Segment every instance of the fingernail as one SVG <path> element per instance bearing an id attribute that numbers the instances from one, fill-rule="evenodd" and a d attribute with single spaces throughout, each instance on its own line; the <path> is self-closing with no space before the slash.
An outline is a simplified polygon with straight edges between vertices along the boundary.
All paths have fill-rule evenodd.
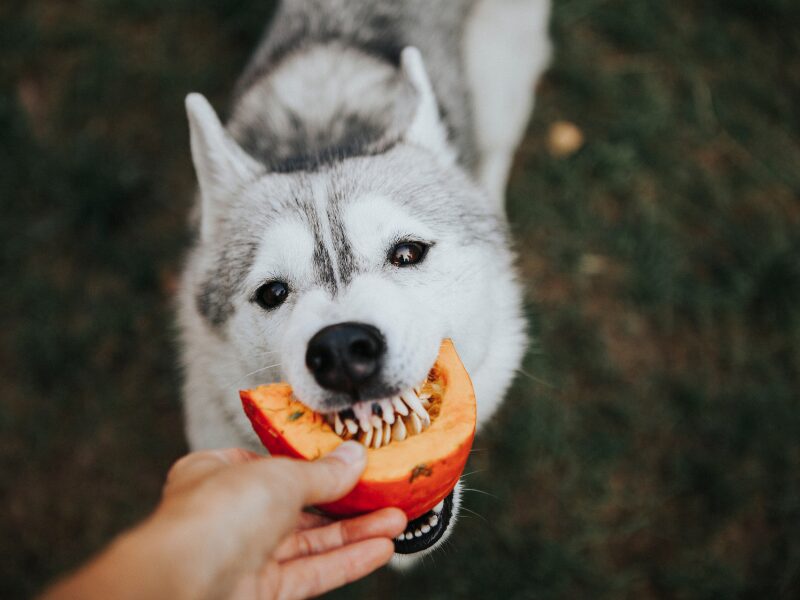
<path id="1" fill-rule="evenodd" d="M 353 441 L 345 441 L 336 448 L 329 456 L 336 458 L 347 464 L 354 464 L 363 460 L 365 450 L 363 446 L 357 442 Z"/>

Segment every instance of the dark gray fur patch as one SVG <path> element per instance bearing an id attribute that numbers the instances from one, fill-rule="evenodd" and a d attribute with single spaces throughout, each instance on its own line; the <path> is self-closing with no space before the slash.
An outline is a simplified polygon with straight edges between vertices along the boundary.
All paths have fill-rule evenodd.
<path id="1" fill-rule="evenodd" d="M 341 127 L 314 128 L 294 115 L 291 121 L 291 136 L 278 135 L 266 128 L 264 120 L 259 120 L 259 126 L 245 128 L 243 132 L 237 136 L 240 144 L 245 151 L 265 165 L 268 171 L 275 172 L 314 171 L 350 157 L 381 153 L 389 149 L 396 143 L 397 139 L 385 138 L 385 127 L 381 123 L 367 115 L 347 114 L 341 112 L 333 116 L 333 120 L 343 123 Z"/>
<path id="2" fill-rule="evenodd" d="M 351 243 L 346 233 L 341 211 L 341 207 L 347 199 L 347 192 L 339 185 L 335 185 L 329 200 L 327 214 L 336 253 L 339 274 L 342 284 L 346 285 L 351 282 L 357 268 L 356 262 Z"/>
<path id="3" fill-rule="evenodd" d="M 252 266 L 258 247 L 258 243 L 253 241 L 230 244 L 225 246 L 215 262 L 213 269 L 207 275 L 195 299 L 197 310 L 212 326 L 219 327 L 230 317 L 234 309 L 232 299 Z"/>
<path id="4" fill-rule="evenodd" d="M 476 167 L 477 159 L 470 92 L 466 79 L 462 43 L 466 19 L 476 0 L 287 0 L 282 2 L 264 38 L 236 86 L 234 105 L 252 87 L 268 76 L 275 67 L 289 56 L 316 45 L 336 43 L 360 50 L 397 68 L 401 50 L 407 46 L 417 46 L 423 55 L 440 108 L 440 112 L 461 165 L 470 170 Z M 288 140 L 285 133 L 276 135 L 269 125 L 269 115 L 262 115 L 237 132 L 236 138 L 251 153 L 275 171 L 313 170 L 344 158 L 386 151 L 398 138 L 393 135 L 385 136 L 408 116 L 384 111 L 364 120 L 363 107 L 352 106 L 336 115 L 338 122 L 322 131 L 308 131 L 301 122 Z M 326 137 L 346 120 L 346 135 Z M 408 97 L 397 105 L 408 104 Z"/>
<path id="5" fill-rule="evenodd" d="M 335 294 L 338 288 L 332 260 L 330 254 L 325 246 L 322 229 L 319 217 L 313 205 L 307 204 L 306 209 L 306 215 L 309 222 L 314 239 L 313 263 L 315 274 L 318 284 L 329 290 L 331 294 Z"/>

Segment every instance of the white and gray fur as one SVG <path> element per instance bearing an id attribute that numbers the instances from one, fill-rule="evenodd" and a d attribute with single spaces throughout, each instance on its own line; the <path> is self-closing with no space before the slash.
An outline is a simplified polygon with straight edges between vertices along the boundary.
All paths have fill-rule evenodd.
<path id="1" fill-rule="evenodd" d="M 480 424 L 489 417 L 507 389 L 523 355 L 526 342 L 521 289 L 516 281 L 502 201 L 513 154 L 525 128 L 533 103 L 533 86 L 547 64 L 549 0 L 285 0 L 236 88 L 231 117 L 224 129 L 204 97 L 194 94 L 187 98 L 194 161 L 199 184 L 195 242 L 188 258 L 179 299 L 187 435 L 192 449 L 235 446 L 261 448 L 240 406 L 237 390 L 276 380 L 287 380 L 310 407 L 323 411 L 339 408 L 342 401 L 319 387 L 304 364 L 308 340 L 322 327 L 344 321 L 366 322 L 380 329 L 387 343 L 382 389 L 387 395 L 420 382 L 433 364 L 441 339 L 451 337 L 475 385 Z M 395 241 L 413 239 L 432 244 L 423 264 L 401 270 L 387 264 L 386 256 Z M 273 278 L 289 283 L 288 301 L 267 312 L 253 302 L 256 288 Z"/>

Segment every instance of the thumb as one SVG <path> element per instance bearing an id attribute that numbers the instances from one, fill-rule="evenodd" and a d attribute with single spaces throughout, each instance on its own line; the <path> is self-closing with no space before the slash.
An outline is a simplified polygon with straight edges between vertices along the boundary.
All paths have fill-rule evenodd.
<path id="1" fill-rule="evenodd" d="M 324 457 L 309 463 L 299 464 L 302 469 L 302 477 L 305 485 L 304 504 L 315 504 L 333 501 L 342 497 L 354 487 L 365 468 L 367 460 L 365 447 L 354 441 L 346 441 L 338 446 L 335 450 Z"/>

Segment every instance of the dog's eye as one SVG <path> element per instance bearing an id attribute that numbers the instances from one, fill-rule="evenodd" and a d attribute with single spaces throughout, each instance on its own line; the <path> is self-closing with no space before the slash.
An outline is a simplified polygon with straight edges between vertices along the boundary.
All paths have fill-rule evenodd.
<path id="1" fill-rule="evenodd" d="M 421 262 L 425 257 L 429 246 L 420 242 L 412 241 L 398 243 L 389 254 L 389 261 L 393 266 L 402 267 L 413 265 Z"/>
<path id="2" fill-rule="evenodd" d="M 284 302 L 289 292 L 288 286 L 285 282 L 277 281 L 273 281 L 262 285 L 256 292 L 255 297 L 255 301 L 263 308 L 268 310 L 275 308 Z"/>

